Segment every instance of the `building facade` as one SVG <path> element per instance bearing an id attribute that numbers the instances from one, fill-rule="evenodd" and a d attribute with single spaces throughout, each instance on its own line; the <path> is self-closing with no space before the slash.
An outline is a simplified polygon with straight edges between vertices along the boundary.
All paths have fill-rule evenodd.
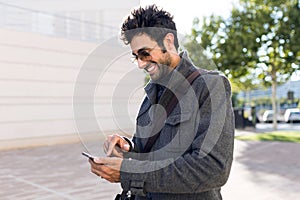
<path id="1" fill-rule="evenodd" d="M 93 52 L 103 44 L 107 45 L 109 40 L 117 38 L 120 25 L 125 17 L 134 6 L 138 6 L 139 0 L 125 1 L 120 0 L 102 1 L 95 0 L 87 1 L 80 0 L 76 1 L 66 0 L 41 1 L 29 0 L 10 0 L 9 3 L 0 3 L 0 144 L 0 148 L 4 149 L 11 148 L 53 144 L 77 141 L 86 134 L 99 133 L 100 128 L 105 133 L 120 131 L 130 134 L 133 130 L 134 118 L 139 105 L 139 100 L 143 96 L 142 87 L 132 92 L 130 100 L 124 95 L 122 105 L 126 103 L 128 112 L 125 117 L 129 117 L 132 123 L 125 127 L 115 123 L 116 118 L 112 108 L 117 103 L 112 104 L 112 99 L 119 81 L 136 67 L 130 61 L 129 56 L 130 52 L 119 52 L 120 56 L 105 70 L 105 74 L 99 78 L 99 82 L 94 91 L 95 100 L 94 111 L 100 127 L 89 126 L 89 120 L 82 115 L 82 119 L 86 120 L 87 128 L 78 135 L 77 123 L 74 117 L 74 90 L 78 81 L 78 77 L 86 63 L 91 59 Z M 107 55 L 117 53 L 113 45 L 109 45 L 95 60 L 93 68 L 88 70 L 92 74 L 100 68 Z M 144 85 L 144 76 L 141 71 L 135 79 L 127 83 L 126 88 L 134 88 L 137 84 Z M 87 79 L 86 85 L 91 86 Z"/>
<path id="2" fill-rule="evenodd" d="M 294 98 L 300 98 L 300 80 L 296 81 L 289 81 L 277 87 L 277 97 L 278 99 L 283 98 L 287 98 L 288 96 L 288 92 L 293 92 Z M 271 99 L 272 93 L 272 89 L 270 88 L 266 88 L 268 89 L 264 89 L 252 90 L 247 93 L 245 92 L 241 92 L 239 95 L 240 98 L 246 97 L 248 95 L 250 99 L 256 99 L 262 97 L 270 97 Z"/>

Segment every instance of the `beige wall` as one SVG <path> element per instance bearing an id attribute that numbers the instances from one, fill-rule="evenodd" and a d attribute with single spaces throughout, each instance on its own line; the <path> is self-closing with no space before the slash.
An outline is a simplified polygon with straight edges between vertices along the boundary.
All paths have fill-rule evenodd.
<path id="1" fill-rule="evenodd" d="M 75 82 L 82 65 L 92 51 L 96 48 L 97 44 L 45 36 L 31 33 L 0 29 L 0 149 L 6 148 L 31 146 L 78 141 L 76 125 L 74 120 L 73 105 L 72 106 Z M 135 69 L 125 56 L 115 62 L 115 68 L 110 72 L 106 73 L 96 91 L 96 114 L 99 120 L 103 125 L 102 130 L 109 132 L 119 129 L 114 123 L 114 118 L 111 108 L 112 105 L 110 100 L 117 82 L 131 69 Z M 132 96 L 132 100 L 128 101 L 130 117 L 133 122 L 143 94 L 141 86 Z M 132 87 L 132 85 L 142 85 L 144 77 L 142 72 L 138 73 L 136 78 L 129 83 L 128 87 Z M 90 133 L 98 130 L 85 130 Z M 128 131 L 133 131 L 132 127 L 128 127 Z"/>

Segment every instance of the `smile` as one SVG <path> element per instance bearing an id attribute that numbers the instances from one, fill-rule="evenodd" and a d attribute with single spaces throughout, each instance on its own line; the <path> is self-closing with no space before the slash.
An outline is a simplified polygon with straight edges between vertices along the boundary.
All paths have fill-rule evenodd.
<path id="1" fill-rule="evenodd" d="M 155 68 L 155 66 L 153 66 L 148 68 L 147 67 L 146 71 L 149 72 L 153 71 Z"/>
<path id="2" fill-rule="evenodd" d="M 157 64 L 155 63 L 151 63 L 150 65 L 145 68 L 145 71 L 149 73 L 150 74 L 154 72 L 155 72 L 156 68 L 157 68 Z"/>

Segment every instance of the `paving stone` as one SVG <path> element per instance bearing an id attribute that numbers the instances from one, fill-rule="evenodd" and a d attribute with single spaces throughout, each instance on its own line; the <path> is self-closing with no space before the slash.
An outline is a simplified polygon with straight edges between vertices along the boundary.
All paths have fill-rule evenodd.
<path id="1" fill-rule="evenodd" d="M 78 143 L 74 144 L 69 144 L 4 151 L 0 151 L 0 200 L 58 200 L 62 199 L 83 200 L 105 200 L 114 199 L 115 194 L 121 191 L 120 185 L 107 182 L 91 173 L 89 164 L 86 158 L 80 154 L 84 149 L 83 144 Z M 300 143 L 262 142 L 255 142 L 235 141 L 235 150 L 233 167 L 230 176 L 229 180 L 222 190 L 224 200 L 247 200 L 254 199 L 259 200 L 280 199 L 291 200 L 300 199 L 300 161 L 299 157 L 300 147 Z M 99 143 L 99 149 L 103 144 Z"/>

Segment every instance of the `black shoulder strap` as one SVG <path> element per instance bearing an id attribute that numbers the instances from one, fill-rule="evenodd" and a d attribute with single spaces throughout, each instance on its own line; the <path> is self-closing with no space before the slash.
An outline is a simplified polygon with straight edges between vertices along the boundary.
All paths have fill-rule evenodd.
<path id="1" fill-rule="evenodd" d="M 167 105 L 165 109 L 166 109 L 166 111 L 167 117 L 168 117 L 179 101 L 182 96 L 175 95 L 173 94 L 170 101 Z M 159 138 L 161 130 L 158 133 L 152 136 L 148 139 L 146 144 L 143 150 L 143 154 L 144 153 L 150 152 L 151 148 L 152 148 L 158 138 Z M 199 76 L 201 75 L 200 72 L 200 70 L 197 70 L 193 72 L 187 77 L 187 80 L 190 84 L 191 85 L 194 80 Z M 158 119 L 158 123 L 163 123 L 164 117 L 160 117 L 162 118 Z"/>

